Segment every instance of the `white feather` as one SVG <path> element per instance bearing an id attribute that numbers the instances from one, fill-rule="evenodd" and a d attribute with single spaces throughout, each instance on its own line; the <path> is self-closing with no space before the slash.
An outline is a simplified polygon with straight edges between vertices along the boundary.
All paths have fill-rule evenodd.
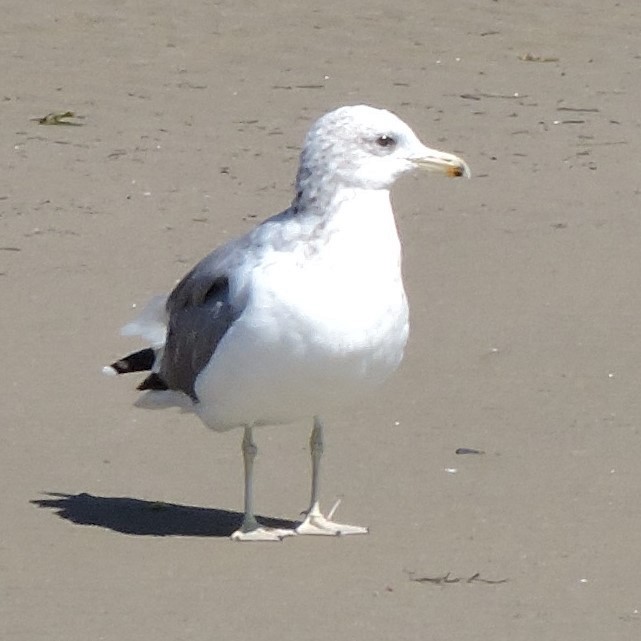
<path id="1" fill-rule="evenodd" d="M 168 319 L 165 307 L 167 302 L 168 294 L 155 296 L 150 300 L 140 314 L 121 329 L 121 335 L 126 336 L 139 336 L 152 344 L 150 345 L 158 349 L 164 345 L 166 338 L 166 332 Z"/>

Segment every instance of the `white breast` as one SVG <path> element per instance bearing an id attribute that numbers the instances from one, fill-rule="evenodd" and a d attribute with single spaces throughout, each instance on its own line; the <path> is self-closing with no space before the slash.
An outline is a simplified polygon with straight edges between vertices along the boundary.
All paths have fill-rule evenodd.
<path id="1" fill-rule="evenodd" d="M 260 265 L 247 274 L 249 294 L 245 310 L 220 343 L 211 361 L 196 380 L 196 392 L 200 400 L 198 412 L 204 422 L 214 429 L 225 429 L 246 423 L 249 415 L 258 424 L 280 423 L 322 413 L 356 399 L 385 380 L 400 364 L 408 334 L 408 308 L 401 275 L 400 247 L 387 192 L 361 192 L 345 202 L 317 239 L 299 244 L 294 251 L 271 251 L 266 253 Z"/>

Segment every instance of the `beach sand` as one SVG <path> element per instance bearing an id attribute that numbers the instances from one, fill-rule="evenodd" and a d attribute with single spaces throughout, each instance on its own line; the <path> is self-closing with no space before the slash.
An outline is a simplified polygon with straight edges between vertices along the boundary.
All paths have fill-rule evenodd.
<path id="1" fill-rule="evenodd" d="M 595 641 L 641 639 L 641 407 L 640 126 L 641 10 L 635 4 L 602 0 L 410 2 L 169 2 L 8 0 L 2 17 L 2 176 L 0 183 L 0 324 L 3 340 L 0 398 L 0 638 L 15 641 L 407 640 Z M 141 344 L 117 333 L 151 295 L 166 291 L 206 252 L 289 205 L 300 144 L 311 121 L 333 107 L 360 102 L 391 109 L 409 123 L 426 144 L 463 155 L 473 170 L 469 182 L 419 175 L 403 179 L 393 191 L 413 326 L 405 360 L 396 377 L 371 402 L 328 419 L 322 495 L 326 509 L 340 496 L 339 520 L 371 526 L 369 537 L 300 537 L 277 544 L 235 544 L 227 538 L 239 521 L 242 499 L 241 433 L 211 434 L 193 415 L 135 409 L 135 377 L 107 380 L 100 367 Z M 308 501 L 310 423 L 258 431 L 256 503 L 263 516 L 295 520 Z M 42 125 L 31 119 L 70 110 L 77 125 Z M 460 447 L 483 453 L 456 454 Z"/>

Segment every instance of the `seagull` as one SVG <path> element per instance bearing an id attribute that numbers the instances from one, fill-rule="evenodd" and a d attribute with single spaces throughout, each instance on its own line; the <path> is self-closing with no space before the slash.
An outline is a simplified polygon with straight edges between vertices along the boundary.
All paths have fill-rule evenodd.
<path id="1" fill-rule="evenodd" d="M 208 428 L 220 432 L 242 427 L 242 452 L 244 463 L 244 514 L 241 527 L 231 535 L 237 541 L 278 541 L 290 535 L 347 535 L 368 533 L 368 528 L 333 522 L 334 507 L 325 517 L 319 506 L 319 480 L 324 441 L 322 416 L 355 403 L 374 391 L 399 367 L 409 333 L 409 311 L 401 273 L 401 248 L 390 199 L 390 189 L 399 176 L 420 168 L 454 177 L 470 177 L 468 165 L 458 156 L 426 147 L 407 124 L 390 111 L 361 105 L 341 107 L 323 115 L 313 124 L 304 141 L 291 205 L 283 212 L 267 219 L 244 235 L 221 246 L 202 259 L 168 295 L 154 297 L 136 320 L 123 327 L 122 334 L 142 336 L 150 345 L 103 368 L 105 374 L 151 371 L 138 388 L 146 394 L 140 405 L 178 405 L 195 413 Z M 268 528 L 255 518 L 253 494 L 254 463 L 257 453 L 253 432 L 259 426 L 285 424 L 311 417 L 311 501 L 302 521 L 294 529 Z"/>

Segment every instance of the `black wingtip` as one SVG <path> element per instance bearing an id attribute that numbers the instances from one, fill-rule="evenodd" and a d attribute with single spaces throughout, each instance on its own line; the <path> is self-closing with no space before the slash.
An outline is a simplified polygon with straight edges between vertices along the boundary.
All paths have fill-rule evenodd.
<path id="1" fill-rule="evenodd" d="M 156 358 L 156 352 L 151 348 L 145 348 L 145 349 L 132 353 L 113 363 L 109 366 L 113 369 L 116 374 L 123 374 L 141 371 L 148 371 L 152 369 Z"/>
<path id="2" fill-rule="evenodd" d="M 162 391 L 163 390 L 167 390 L 170 388 L 168 386 L 158 374 L 154 372 L 147 377 L 140 385 L 136 388 L 141 391 L 150 390 Z"/>

